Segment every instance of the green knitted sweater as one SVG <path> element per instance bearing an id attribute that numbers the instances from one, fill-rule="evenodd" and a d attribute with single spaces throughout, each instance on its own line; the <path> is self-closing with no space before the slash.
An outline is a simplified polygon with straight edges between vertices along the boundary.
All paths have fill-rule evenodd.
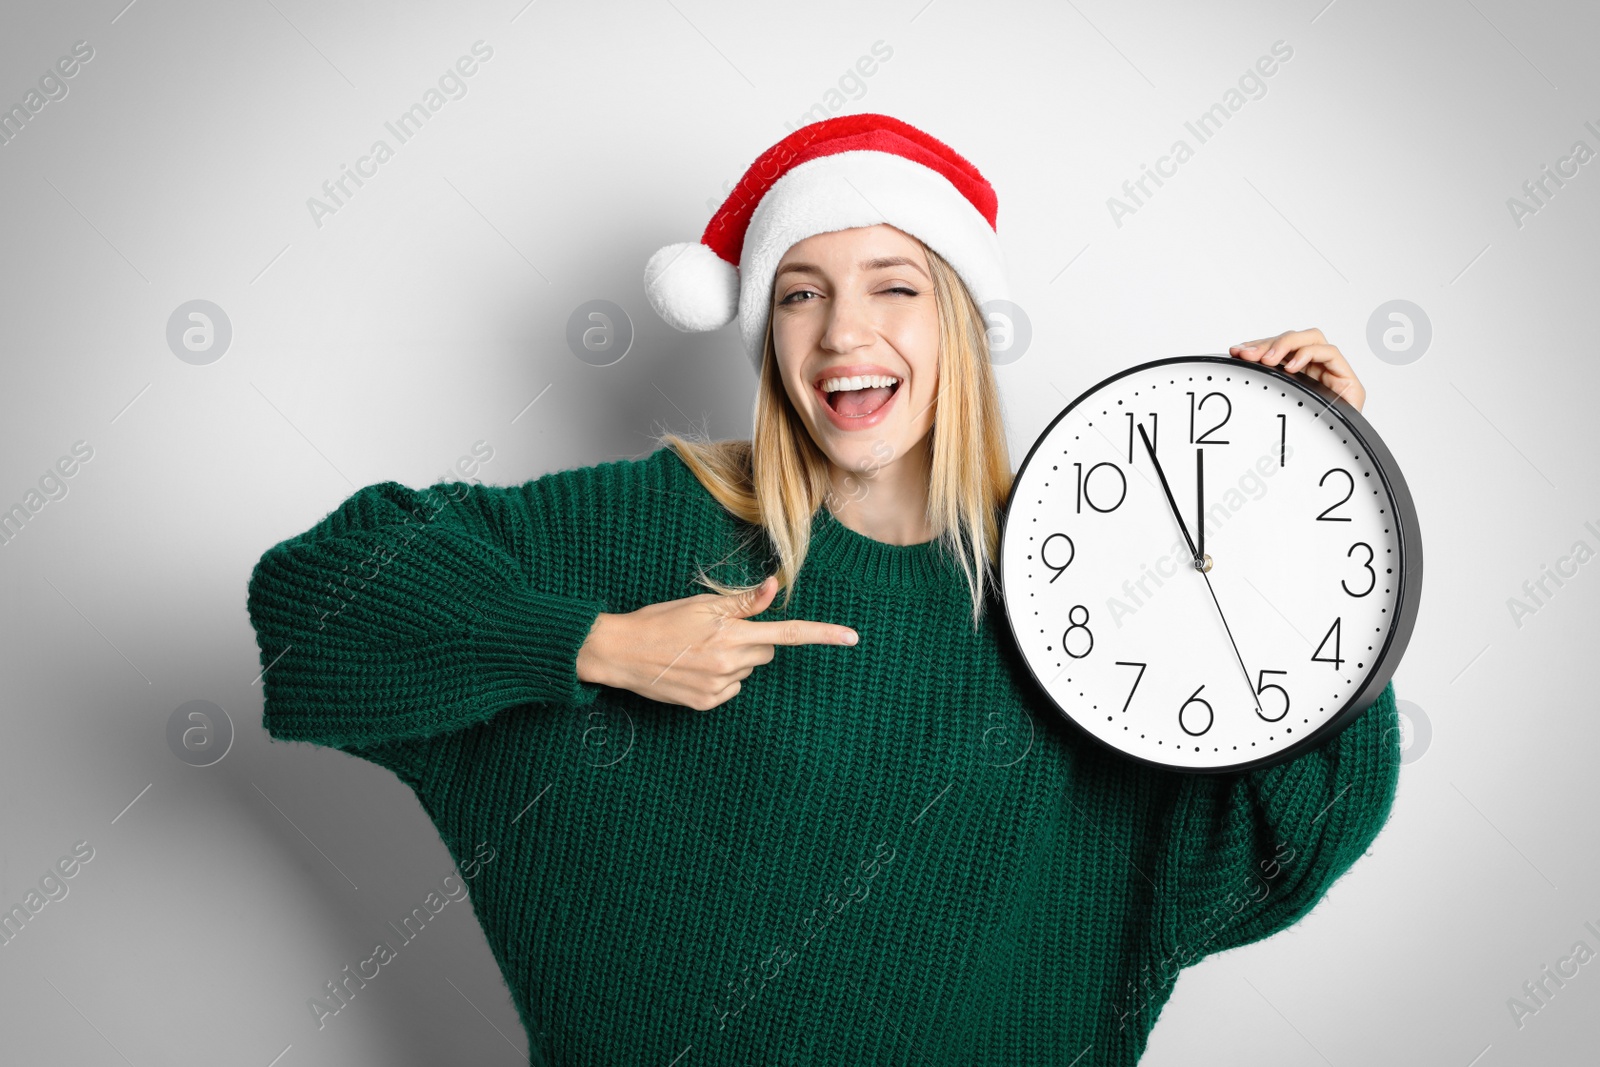
<path id="1" fill-rule="evenodd" d="M 1283 929 L 1305 915 L 1376 837 L 1392 806 L 1400 760 L 1393 685 L 1336 737 L 1284 764 L 1238 775 L 1191 775 L 1135 764 L 1077 733 L 1042 696 L 1010 641 L 999 600 L 989 600 L 976 633 L 965 576 L 937 542 L 895 547 L 854 532 L 821 508 L 791 605 L 779 594 L 760 619 L 805 618 L 852 626 L 858 646 L 781 646 L 728 703 L 702 712 L 579 681 L 575 656 L 596 617 L 707 591 L 693 581 L 697 563 L 724 581 L 757 581 L 774 558 L 765 534 L 724 511 L 669 447 L 642 457 L 552 473 L 518 486 L 373 484 L 355 493 L 310 530 L 268 549 L 252 572 L 247 600 L 264 670 L 264 725 L 273 738 L 332 746 L 390 769 L 412 789 L 458 863 L 474 865 L 469 897 L 527 1032 L 533 1064 L 676 1067 L 763 1064 L 1131 1065 L 1138 1059 L 1181 966 Z"/>

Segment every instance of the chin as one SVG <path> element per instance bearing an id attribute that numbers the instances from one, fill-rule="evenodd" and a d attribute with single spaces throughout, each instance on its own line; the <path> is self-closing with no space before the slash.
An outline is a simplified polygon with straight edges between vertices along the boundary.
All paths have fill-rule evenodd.
<path id="1" fill-rule="evenodd" d="M 829 447 L 824 450 L 837 466 L 853 471 L 870 471 L 886 466 L 908 452 L 907 435 L 897 426 L 879 426 L 849 434 L 835 432 L 830 435 Z"/>

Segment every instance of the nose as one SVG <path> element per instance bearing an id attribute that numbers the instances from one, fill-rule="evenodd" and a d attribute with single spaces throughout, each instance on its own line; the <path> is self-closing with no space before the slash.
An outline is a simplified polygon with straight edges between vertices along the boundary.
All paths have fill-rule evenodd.
<path id="1" fill-rule="evenodd" d="M 869 311 L 862 297 L 838 293 L 829 304 L 827 321 L 820 343 L 825 350 L 842 353 L 848 352 L 870 343 L 875 333 Z"/>

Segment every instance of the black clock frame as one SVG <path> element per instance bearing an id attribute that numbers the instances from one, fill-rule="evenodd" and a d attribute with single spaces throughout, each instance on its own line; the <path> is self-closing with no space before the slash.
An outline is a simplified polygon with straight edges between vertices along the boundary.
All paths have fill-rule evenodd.
<path id="1" fill-rule="evenodd" d="M 1410 641 L 1419 608 L 1423 569 L 1422 541 L 1414 500 L 1397 462 L 1379 434 L 1357 409 L 1324 384 L 1308 377 L 1227 355 L 1211 353 L 1170 357 L 1143 363 L 1112 374 L 1082 392 L 1040 432 L 1014 476 L 1000 524 L 1000 559 L 1006 560 L 1006 538 L 1012 508 L 1029 463 L 1053 429 L 1083 401 L 1123 377 L 1168 364 L 1213 363 L 1241 371 L 1254 370 L 1323 403 L 1367 451 L 1394 505 L 1399 559 L 1394 620 L 1361 686 L 1345 706 L 1305 737 L 1275 753 L 1220 768 L 1187 767 L 1131 754 L 1100 738 L 1053 699 L 1027 656 L 1017 653 L 1041 693 L 1067 722 L 1099 745 L 1127 759 L 1153 767 L 1189 774 L 1238 774 L 1291 760 L 1338 734 L 1374 702 L 1391 679 Z M 1000 597 L 1014 644 L 1017 627 L 1004 586 L 1004 565 L 997 568 Z"/>

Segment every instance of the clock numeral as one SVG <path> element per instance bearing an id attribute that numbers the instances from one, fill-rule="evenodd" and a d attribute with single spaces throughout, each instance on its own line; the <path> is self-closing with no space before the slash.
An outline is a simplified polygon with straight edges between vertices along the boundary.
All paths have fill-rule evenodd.
<path id="1" fill-rule="evenodd" d="M 1073 464 L 1077 471 L 1077 485 L 1076 512 L 1080 514 L 1086 501 L 1093 510 L 1102 513 L 1113 511 L 1122 503 L 1126 496 L 1127 484 L 1126 477 L 1116 464 L 1109 462 L 1102 462 L 1090 467 L 1086 474 L 1083 470 L 1082 462 Z M 1120 494 L 1116 501 L 1106 506 L 1101 506 L 1094 501 L 1089 484 L 1095 473 L 1102 468 L 1108 468 L 1118 476 L 1120 484 Z M 1102 498 L 1106 494 L 1102 491 Z"/>
<path id="2" fill-rule="evenodd" d="M 1268 689 L 1278 690 L 1283 696 L 1283 709 L 1275 716 L 1270 716 L 1258 708 L 1257 714 L 1264 720 L 1270 722 L 1276 722 L 1282 719 L 1288 712 L 1290 705 L 1290 698 L 1288 692 L 1281 686 L 1274 683 L 1263 683 L 1263 676 L 1268 673 L 1286 675 L 1288 671 L 1264 669 L 1258 672 L 1257 695 L 1261 695 Z"/>
<path id="3" fill-rule="evenodd" d="M 1211 705 L 1206 701 L 1198 697 L 1198 693 L 1204 688 L 1203 684 L 1179 707 L 1178 720 L 1180 727 L 1191 736 L 1199 736 L 1205 734 L 1211 727 L 1214 721 L 1214 713 Z M 1192 720 L 1197 719 L 1200 713 L 1188 711 L 1191 707 L 1196 705 L 1204 709 L 1204 725 L 1198 729 L 1191 729 L 1186 719 Z"/>
<path id="4" fill-rule="evenodd" d="M 1276 416 L 1280 422 L 1280 468 L 1285 467 L 1286 451 L 1286 415 L 1281 413 Z"/>
<path id="5" fill-rule="evenodd" d="M 1186 394 L 1190 399 L 1189 435 L 1191 444 L 1229 444 L 1228 440 L 1209 439 L 1209 435 L 1222 428 L 1231 419 L 1231 400 L 1225 395 L 1219 392 L 1208 393 L 1196 403 L 1194 391 Z M 1203 408 L 1206 401 L 1214 397 L 1223 400 L 1226 409 L 1221 420 L 1198 437 L 1195 436 L 1195 417 L 1199 408 Z"/>
<path id="6" fill-rule="evenodd" d="M 1368 558 L 1362 565 L 1368 573 L 1370 579 L 1368 589 L 1358 592 L 1350 589 L 1343 579 L 1341 579 L 1341 586 L 1347 594 L 1356 597 L 1363 597 L 1371 593 L 1375 587 L 1377 580 L 1375 570 L 1371 565 L 1375 557 L 1374 549 L 1365 542 L 1356 542 L 1347 553 L 1347 558 L 1359 548 L 1367 550 Z"/>
<path id="7" fill-rule="evenodd" d="M 1349 482 L 1349 488 L 1345 496 L 1331 505 L 1315 517 L 1319 521 L 1352 521 L 1349 517 L 1337 516 L 1330 516 L 1329 512 L 1347 502 L 1353 494 L 1354 486 L 1354 479 L 1350 472 L 1342 468 L 1333 468 L 1326 472 L 1318 482 L 1320 488 L 1332 474 L 1343 474 Z"/>
<path id="8" fill-rule="evenodd" d="M 1055 572 L 1047 584 L 1053 583 L 1061 574 L 1075 560 L 1075 544 L 1069 535 L 1062 533 L 1055 533 L 1046 538 L 1040 548 L 1040 560 L 1046 568 Z M 1052 543 L 1059 538 L 1066 542 L 1067 559 L 1058 566 L 1051 563 L 1047 557 L 1047 551 Z"/>
<path id="9" fill-rule="evenodd" d="M 1093 646 L 1093 635 L 1086 625 L 1089 617 L 1088 609 L 1083 605 L 1075 605 L 1069 610 L 1068 615 L 1070 626 L 1063 632 L 1062 641 L 1064 651 L 1073 658 L 1082 658 L 1088 655 Z M 1074 630 L 1080 630 L 1087 636 L 1088 646 L 1081 653 L 1073 652 L 1068 645 L 1068 639 Z M 1079 621 L 1076 616 L 1080 611 L 1084 617 Z"/>
<path id="10" fill-rule="evenodd" d="M 1126 415 L 1129 421 L 1128 434 L 1128 462 L 1130 466 L 1134 463 L 1135 422 L 1133 413 L 1129 411 Z M 1149 436 L 1152 450 L 1158 450 L 1158 412 L 1149 412 L 1151 430 Z"/>
<path id="11" fill-rule="evenodd" d="M 1343 660 L 1340 656 L 1341 617 L 1337 617 L 1312 655 L 1310 660 L 1332 663 L 1336 670 L 1341 668 Z M 1331 638 L 1333 642 L 1333 654 L 1331 658 L 1320 654 Z"/>
<path id="12" fill-rule="evenodd" d="M 1134 692 L 1136 689 L 1148 664 L 1143 662 L 1129 661 L 1115 661 L 1117 665 L 1135 666 L 1139 668 L 1139 672 L 1134 681 L 1133 686 L 1130 690 L 1127 698 L 1121 710 L 1126 712 Z"/>

